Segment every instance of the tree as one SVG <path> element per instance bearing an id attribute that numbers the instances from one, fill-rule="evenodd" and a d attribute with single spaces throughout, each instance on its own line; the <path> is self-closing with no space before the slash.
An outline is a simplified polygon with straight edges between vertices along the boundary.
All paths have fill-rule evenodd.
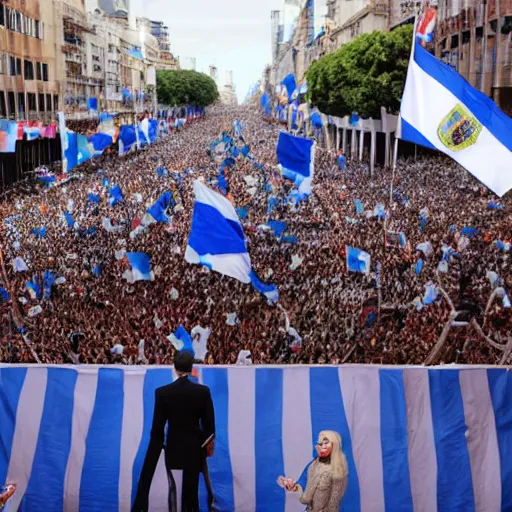
<path id="1" fill-rule="evenodd" d="M 190 70 L 159 70 L 157 73 L 157 89 L 158 101 L 163 104 L 174 106 L 180 106 L 185 105 L 197 107 L 204 107 L 213 103 L 217 100 L 219 95 L 217 87 L 214 80 L 205 74 Z"/>
<path id="2" fill-rule="evenodd" d="M 407 25 L 390 32 L 374 32 L 362 35 L 334 52 L 313 63 L 307 73 L 307 78 L 310 101 L 325 114 L 342 117 L 355 111 L 363 118 L 380 118 L 380 107 L 383 106 L 393 113 L 398 113 L 406 76 L 412 41 L 412 25 Z"/>

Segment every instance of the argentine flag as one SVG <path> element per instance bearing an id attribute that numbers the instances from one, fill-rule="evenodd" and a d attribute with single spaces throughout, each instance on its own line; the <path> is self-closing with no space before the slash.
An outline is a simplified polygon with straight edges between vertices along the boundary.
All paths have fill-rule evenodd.
<path id="1" fill-rule="evenodd" d="M 419 43 L 414 42 L 414 51 L 409 64 L 406 83 L 401 104 L 401 139 L 441 151 L 455 160 L 499 196 L 503 196 L 512 186 L 512 119 L 502 112 L 491 99 L 471 86 L 462 76 L 427 52 Z"/>
<path id="2" fill-rule="evenodd" d="M 268 285 L 261 282 L 252 270 L 251 262 L 243 229 L 235 209 L 228 199 L 197 180 L 194 183 L 195 203 L 192 221 L 192 226 L 185 254 L 185 260 L 190 263 L 204 265 L 217 272 L 234 278 L 244 283 L 252 283 L 255 288 L 273 302 L 278 301 L 278 291 L 276 285 Z"/>
<path id="3" fill-rule="evenodd" d="M 306 138 L 294 136 L 285 132 L 280 132 L 276 151 L 279 164 L 282 166 L 282 173 L 284 177 L 293 180 L 298 187 L 300 193 L 308 195 L 312 193 L 312 183 L 314 171 L 315 142 Z"/>

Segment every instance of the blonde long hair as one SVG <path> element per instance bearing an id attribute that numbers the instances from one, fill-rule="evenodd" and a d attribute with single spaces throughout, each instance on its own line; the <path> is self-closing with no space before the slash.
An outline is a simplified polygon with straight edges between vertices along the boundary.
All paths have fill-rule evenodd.
<path id="1" fill-rule="evenodd" d="M 348 467 L 345 455 L 342 451 L 342 443 L 341 436 L 337 432 L 328 430 L 326 431 L 320 431 L 318 438 L 318 442 L 321 443 L 324 438 L 327 438 L 332 444 L 331 456 L 330 463 L 334 479 L 341 479 L 348 476 Z"/>

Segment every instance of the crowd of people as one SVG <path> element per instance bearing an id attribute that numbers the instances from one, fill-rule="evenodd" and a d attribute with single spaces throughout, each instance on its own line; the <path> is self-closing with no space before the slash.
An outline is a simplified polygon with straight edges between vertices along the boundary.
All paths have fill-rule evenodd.
<path id="1" fill-rule="evenodd" d="M 431 155 L 397 162 L 392 202 L 390 198 L 391 170 L 378 168 L 371 177 L 367 164 L 349 160 L 342 172 L 334 151 L 316 148 L 313 194 L 297 205 L 285 201 L 293 184 L 276 176 L 276 142 L 281 125 L 264 119 L 253 107 L 210 111 L 206 117 L 140 151 L 120 157 L 112 153 L 89 161 L 73 172 L 76 178 L 56 188 L 16 189 L 0 203 L 3 301 L 1 305 L 0 362 L 172 364 L 175 348 L 168 337 L 181 325 L 189 332 L 198 325 L 209 331 L 205 364 L 234 364 L 243 349 L 255 364 L 369 363 L 390 364 L 454 363 L 496 364 L 511 361 L 512 309 L 507 301 L 512 292 L 509 244 L 512 238 L 510 193 L 501 201 L 468 173 L 447 158 Z M 201 177 L 214 188 L 220 167 L 208 150 L 221 131 L 230 131 L 235 120 L 244 124 L 243 136 L 254 159 L 240 157 L 227 175 L 229 198 L 247 214 L 242 221 L 253 266 L 262 280 L 278 285 L 279 305 L 271 304 L 250 286 L 184 260 L 194 204 L 193 181 Z M 149 207 L 167 190 L 180 198 L 168 222 L 140 226 Z M 129 268 L 125 252 L 149 253 L 155 280 L 128 282 L 122 275 Z M 362 249 L 371 255 L 370 273 L 348 272 L 345 246 Z M 26 283 L 50 270 L 58 279 L 44 297 L 35 297 Z M 268 226 L 269 220 L 286 221 L 286 237 L 279 240 Z M 119 185 L 124 200 L 111 207 L 108 198 L 113 185 Z M 424 300 L 427 289 L 435 289 L 435 300 Z M 91 202 L 90 193 L 100 197 L 99 203 Z M 75 220 L 72 226 L 65 217 L 65 212 Z"/>

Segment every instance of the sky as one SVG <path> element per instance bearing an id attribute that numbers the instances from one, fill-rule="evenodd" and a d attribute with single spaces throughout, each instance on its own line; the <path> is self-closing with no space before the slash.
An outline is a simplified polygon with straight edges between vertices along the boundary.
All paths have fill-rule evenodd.
<path id="1" fill-rule="evenodd" d="M 208 73 L 210 65 L 215 65 L 219 70 L 219 80 L 221 86 L 225 83 L 226 70 L 232 70 L 239 102 L 243 101 L 250 86 L 261 78 L 265 65 L 271 63 L 271 25 L 270 16 L 272 10 L 283 10 L 285 0 L 131 0 L 136 16 L 144 16 L 156 21 L 162 21 L 169 26 L 171 50 L 176 57 L 196 57 L 196 70 Z"/>

